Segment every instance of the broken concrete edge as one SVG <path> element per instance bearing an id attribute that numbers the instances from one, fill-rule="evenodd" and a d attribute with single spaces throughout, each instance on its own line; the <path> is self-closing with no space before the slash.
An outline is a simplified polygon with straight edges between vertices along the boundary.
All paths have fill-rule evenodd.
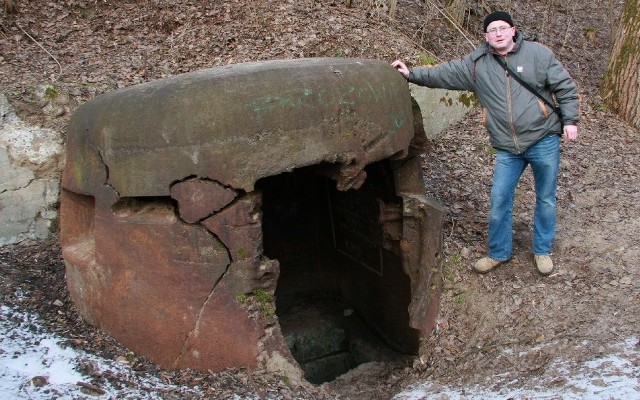
<path id="1" fill-rule="evenodd" d="M 273 291 L 266 291 L 259 288 L 268 295 L 258 294 L 259 300 L 250 305 L 251 300 L 239 300 L 249 307 L 256 307 L 261 310 L 258 314 L 252 313 L 254 317 L 261 319 L 264 327 L 263 334 L 258 338 L 257 348 L 256 367 L 282 376 L 284 380 L 297 385 L 303 385 L 308 384 L 304 378 L 304 372 L 294 358 L 284 339 L 278 319 L 275 313 L 275 299 Z"/>
<path id="2" fill-rule="evenodd" d="M 192 223 L 200 221 L 224 208 L 238 196 L 238 192 L 231 188 L 225 186 L 215 180 L 192 177 L 171 184 L 170 189 L 170 196 L 178 202 L 178 207 L 181 218 L 187 222 Z M 203 203 L 203 199 L 213 199 L 213 203 Z"/>
<path id="3" fill-rule="evenodd" d="M 263 282 L 261 286 L 252 289 L 236 290 L 235 301 L 247 310 L 248 318 L 264 328 L 257 330 L 265 333 L 257 340 L 256 364 L 244 366 L 250 372 L 251 368 L 263 368 L 268 371 L 282 376 L 283 380 L 295 385 L 310 385 L 304 378 L 304 373 L 293 357 L 282 336 L 277 318 L 273 283 L 277 281 L 279 262 L 262 256 L 261 226 L 253 230 L 253 234 L 247 233 L 239 236 L 246 239 L 243 243 L 254 249 L 246 251 L 230 233 L 259 222 L 260 216 L 261 194 L 254 192 L 240 194 L 214 181 L 191 178 L 187 181 L 190 187 L 197 186 L 196 195 L 201 195 L 203 191 L 210 190 L 209 195 L 215 192 L 222 195 L 222 202 L 207 202 L 203 199 L 181 196 L 183 187 L 172 191 L 172 197 L 180 197 L 178 211 L 182 215 L 181 207 L 185 206 L 190 211 L 199 204 L 205 204 L 206 210 L 201 213 L 195 212 L 204 218 L 190 223 L 199 223 L 206 227 L 227 249 L 232 262 L 227 266 L 227 270 L 219 277 L 199 314 L 194 328 L 185 339 L 183 351 L 173 365 L 174 369 L 180 367 L 187 352 L 189 341 L 199 330 L 203 311 L 213 295 L 216 288 L 230 270 L 235 271 L 242 268 L 233 267 L 244 264 L 250 267 L 256 264 L 255 257 L 260 257 L 257 268 L 257 279 Z M 274 336 L 274 331 L 281 334 Z M 259 245 L 251 247 L 251 243 Z M 206 187 L 200 188 L 200 183 Z M 248 219 L 241 218 L 248 215 Z"/>
<path id="4" fill-rule="evenodd" d="M 450 90 L 424 87 L 413 84 L 409 84 L 412 97 L 420 107 L 422 111 L 421 119 L 425 134 L 431 140 L 436 140 L 440 138 L 443 131 L 449 126 L 462 120 L 479 102 L 472 92 Z"/>
<path id="5" fill-rule="evenodd" d="M 285 342 L 278 337 L 283 335 L 275 333 L 280 331 L 280 328 L 276 326 L 270 326 L 265 330 L 265 334 L 260 339 L 258 343 L 259 354 L 257 358 L 258 365 L 270 372 L 282 376 L 285 383 L 301 386 L 308 386 L 312 385 L 304 379 L 304 373 L 301 367 L 296 363 L 290 362 L 293 358 L 290 351 Z"/>
<path id="6" fill-rule="evenodd" d="M 442 286 L 443 246 L 442 227 L 447 210 L 436 200 L 424 195 L 424 181 L 422 173 L 422 160 L 419 155 L 415 155 L 394 163 L 394 170 L 397 194 L 402 198 L 402 214 L 403 220 L 400 244 L 402 250 L 404 271 L 410 278 L 412 284 L 411 291 L 412 298 L 409 308 L 410 326 L 423 332 L 423 336 L 431 334 L 439 305 L 439 292 Z M 416 241 L 422 243 L 420 247 L 410 245 Z M 417 140 L 429 140 L 424 138 L 417 137 Z M 433 232 L 441 232 L 434 236 Z"/>
<path id="7" fill-rule="evenodd" d="M 64 162 L 63 140 L 62 135 L 55 130 L 28 125 L 21 120 L 15 113 L 4 94 L 0 91 L 0 142 L 6 149 L 8 158 L 12 166 L 30 169 L 39 178 L 59 179 L 59 172 Z"/>
<path id="8" fill-rule="evenodd" d="M 430 335 L 434 327 L 433 323 L 438 312 L 438 302 L 433 300 L 438 300 L 437 294 L 442 289 L 443 240 L 442 236 L 436 237 L 430 233 L 434 228 L 441 227 L 446 213 L 444 209 L 438 202 L 425 196 L 405 193 L 401 194 L 403 198 L 403 213 L 405 222 L 403 228 L 403 243 L 407 238 L 422 241 L 423 245 L 420 249 L 405 247 L 403 264 L 407 273 L 411 278 L 412 285 L 411 289 L 412 299 L 409 307 L 410 326 L 423 332 L 423 335 Z"/>
<path id="9" fill-rule="evenodd" d="M 174 360 L 168 364 L 173 368 L 193 367 L 202 356 L 198 352 L 196 343 L 207 333 L 202 327 L 203 315 L 213 308 L 212 302 L 226 298 L 227 308 L 231 306 L 230 302 L 235 302 L 237 307 L 244 309 L 247 314 L 246 322 L 258 326 L 249 330 L 257 335 L 264 330 L 258 327 L 273 325 L 275 320 L 275 304 L 273 295 L 278 273 L 278 262 L 261 256 L 262 248 L 254 246 L 251 257 L 245 256 L 233 261 L 234 254 L 243 254 L 242 249 L 232 248 L 225 248 L 229 258 L 221 273 L 208 289 L 209 294 L 200 307 L 191 329 L 184 332 L 181 350 Z M 75 259 L 77 255 L 88 257 L 95 253 L 94 245 L 87 241 L 63 245 L 63 256 L 67 269 L 72 297 L 87 321 L 106 331 L 113 330 L 101 323 L 100 318 L 91 318 L 97 311 L 89 307 L 83 307 L 86 303 L 102 302 L 100 292 L 87 293 L 85 289 L 93 285 L 86 284 L 82 274 L 74 273 L 81 269 L 87 270 L 82 265 L 96 265 L 96 259 L 81 261 Z M 208 231 L 216 238 L 221 237 L 225 240 L 232 235 L 225 235 L 224 231 L 236 231 L 245 222 L 249 227 L 256 224 L 256 219 L 246 210 L 254 210 L 260 206 L 260 193 L 248 193 L 219 212 L 223 213 L 227 212 L 231 215 L 250 216 L 246 218 L 221 218 L 218 226 L 224 227 L 224 223 L 232 223 L 236 229 L 223 229 L 223 233 L 216 236 L 214 232 Z M 97 202 L 96 208 L 106 210 L 114 210 L 117 215 L 121 200 L 110 186 L 105 185 L 96 195 L 102 200 Z M 230 294 L 228 288 L 218 293 L 219 285 L 228 274 L 238 274 L 245 275 L 249 269 L 255 272 L 255 278 L 229 279 L 235 282 L 255 279 L 256 283 L 249 284 L 244 287 L 235 287 Z M 181 224 L 211 228 L 214 216 L 199 223 L 188 224 L 182 220 Z M 271 357 L 271 350 L 259 350 L 255 357 L 267 360 Z M 279 344 L 277 348 L 282 357 L 292 359 L 285 345 Z M 251 243 L 261 244 L 261 238 L 239 233 Z M 289 375 L 296 367 L 294 362 L 289 362 L 284 371 Z M 65 195 L 80 198 L 85 197 L 65 190 Z M 261 233 L 260 224 L 252 228 L 256 235 Z M 300 371 L 290 377 L 295 380 L 299 380 Z M 157 360 L 151 357 L 152 361 L 167 365 L 166 361 Z M 145 350 L 133 347 L 134 351 L 145 354 Z M 275 344 L 277 340 L 272 338 L 268 343 Z M 273 365 L 284 366 L 283 361 Z M 272 369 L 271 363 L 267 362 L 267 368 Z M 116 332 L 113 336 L 119 339 L 120 335 Z M 234 243 L 241 242 L 236 236 Z M 259 352 L 266 352 L 261 357 Z M 245 361 L 248 367 L 253 366 Z M 66 206 L 71 203 L 67 199 Z M 133 212 L 143 211 L 137 209 Z"/>
<path id="10" fill-rule="evenodd" d="M 60 182 L 60 172 L 64 156 L 61 135 L 52 130 L 27 125 L 17 116 L 4 94 L 0 92 L 0 210 L 0 246 L 19 243 L 28 240 L 43 240 L 49 238 L 52 232 L 57 231 Z"/>
<path id="11" fill-rule="evenodd" d="M 403 200 L 403 216 L 399 215 L 394 205 L 386 205 L 378 199 L 381 208 L 380 219 L 383 229 L 392 239 L 399 240 L 402 235 L 395 226 L 400 220 L 412 221 L 420 228 L 419 236 L 424 245 L 418 261 L 406 259 L 404 264 L 419 266 L 415 271 L 408 270 L 404 271 L 412 277 L 412 300 L 410 306 L 410 326 L 428 335 L 432 332 L 437 314 L 442 283 L 442 238 L 428 234 L 441 227 L 446 211 L 437 201 L 422 195 L 399 192 Z M 265 368 L 271 371 L 286 374 L 290 379 L 299 380 L 301 371 L 298 365 L 282 361 L 292 358 L 287 346 L 280 346 L 280 351 L 264 349 L 258 359 L 265 360 Z M 258 289 L 249 294 L 243 293 L 237 297 L 240 303 L 248 305 L 251 299 L 257 299 L 259 316 L 267 320 L 275 316 L 275 305 L 273 293 Z M 235 212 L 230 215 L 252 215 L 260 205 L 254 202 L 252 207 L 240 212 Z M 220 239 L 216 232 L 232 231 L 235 229 L 210 229 L 210 224 L 204 222 L 205 226 Z M 212 185 L 218 190 L 224 190 L 217 182 Z M 199 180 L 190 178 L 190 185 L 197 184 Z M 404 236 L 410 236 L 409 229 L 405 228 Z M 274 362 L 268 361 L 273 357 L 281 361 Z M 254 254 L 261 254 L 261 249 L 257 249 Z M 210 185 L 211 181 L 205 180 L 205 185 Z M 279 329 L 277 325 L 268 332 Z M 229 243 L 222 238 L 223 245 Z M 251 316 L 257 317 L 254 311 Z M 233 228 L 239 228 L 236 223 Z M 273 259 L 268 262 L 278 262 Z M 214 219 L 213 214 L 209 219 Z"/>

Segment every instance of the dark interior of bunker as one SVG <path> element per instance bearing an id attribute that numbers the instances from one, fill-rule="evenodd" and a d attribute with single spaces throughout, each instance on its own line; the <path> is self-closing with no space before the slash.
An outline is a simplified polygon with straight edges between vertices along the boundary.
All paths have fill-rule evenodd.
<path id="1" fill-rule="evenodd" d="M 265 178 L 256 183 L 256 189 L 262 191 L 264 255 L 280 262 L 280 275 L 275 293 L 277 314 L 283 335 L 292 354 L 305 373 L 305 379 L 316 384 L 330 381 L 363 363 L 374 361 L 395 361 L 405 359 L 418 351 L 419 332 L 409 327 L 408 307 L 411 300 L 410 279 L 402 270 L 400 241 L 386 234 L 381 221 L 385 210 L 393 209 L 396 217 L 392 224 L 402 227 L 402 198 L 396 194 L 390 160 L 384 160 L 366 166 L 367 180 L 358 190 L 337 191 L 335 181 L 320 173 L 322 166 L 307 167 Z"/>

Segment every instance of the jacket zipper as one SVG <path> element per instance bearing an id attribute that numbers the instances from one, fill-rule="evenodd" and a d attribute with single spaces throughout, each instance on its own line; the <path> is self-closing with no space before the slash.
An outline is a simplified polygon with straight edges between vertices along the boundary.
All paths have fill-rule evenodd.
<path id="1" fill-rule="evenodd" d="M 515 150 L 516 148 L 517 153 L 521 153 L 518 141 L 517 136 L 513 122 L 512 102 L 510 86 L 511 81 L 509 74 L 506 70 L 504 71 L 505 77 L 505 83 L 507 106 L 508 118 L 509 128 L 514 144 Z M 508 64 L 508 56 L 505 56 L 504 58 L 506 66 Z"/>

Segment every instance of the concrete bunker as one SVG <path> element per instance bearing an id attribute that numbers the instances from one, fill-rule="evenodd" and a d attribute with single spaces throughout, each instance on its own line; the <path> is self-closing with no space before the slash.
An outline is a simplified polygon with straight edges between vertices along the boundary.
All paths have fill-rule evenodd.
<path id="1" fill-rule="evenodd" d="M 363 362 L 396 360 L 417 353 L 421 336 L 431 334 L 439 301 L 442 207 L 424 196 L 424 178 L 415 144 L 425 139 L 414 125 L 414 112 L 407 84 L 387 63 L 371 60 L 335 59 L 302 59 L 239 64 L 200 71 L 119 90 L 85 103 L 72 117 L 67 136 L 67 163 L 63 174 L 61 206 L 61 240 L 70 294 L 84 319 L 106 331 L 134 351 L 167 368 L 188 368 L 217 371 L 225 368 L 257 365 L 314 383 L 327 382 Z"/>

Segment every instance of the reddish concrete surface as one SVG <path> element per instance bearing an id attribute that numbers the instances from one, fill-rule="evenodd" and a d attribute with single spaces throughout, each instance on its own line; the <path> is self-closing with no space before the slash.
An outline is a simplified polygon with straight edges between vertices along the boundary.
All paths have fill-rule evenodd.
<path id="1" fill-rule="evenodd" d="M 354 281 L 343 285 L 344 296 L 349 298 L 375 321 L 391 322 L 394 326 L 379 328 L 411 350 L 419 333 L 429 333 L 437 310 L 437 296 L 424 293 L 437 293 L 443 209 L 425 197 L 419 158 L 410 150 L 412 142 L 424 145 L 424 137 L 414 138 L 413 109 L 407 84 L 387 63 L 370 60 L 334 59 L 310 59 L 241 64 L 196 72 L 115 91 L 86 103 L 74 114 L 67 135 L 67 163 L 62 177 L 61 238 L 69 291 L 82 316 L 140 354 L 165 367 L 218 371 L 230 367 L 263 365 L 293 374 L 297 366 L 286 346 L 275 317 L 255 305 L 260 291 L 273 295 L 279 280 L 280 263 L 263 255 L 262 193 L 253 189 L 258 180 L 309 166 L 317 175 L 331 178 L 338 190 L 354 192 L 367 184 L 366 166 L 387 159 L 393 164 L 397 205 L 375 200 L 371 216 L 384 234 L 383 246 L 402 255 L 391 276 L 368 275 L 371 285 L 359 285 L 360 274 L 342 276 Z M 393 294 L 395 282 L 409 282 L 410 293 Z M 365 299 L 373 295 L 389 298 L 381 309 Z M 408 312 L 411 328 L 399 325 Z M 365 292 L 378 286 L 381 293 Z"/>

